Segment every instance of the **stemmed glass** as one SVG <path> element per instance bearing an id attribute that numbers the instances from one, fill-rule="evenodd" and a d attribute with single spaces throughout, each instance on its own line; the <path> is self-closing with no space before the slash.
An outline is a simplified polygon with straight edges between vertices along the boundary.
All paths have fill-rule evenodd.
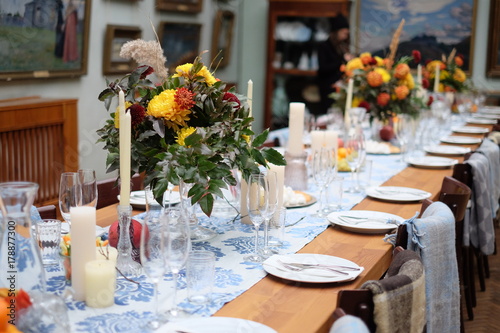
<path id="1" fill-rule="evenodd" d="M 81 197 L 81 201 L 80 205 L 85 206 L 96 207 L 97 205 L 98 197 L 97 182 L 94 170 L 90 169 L 80 169 L 78 171 L 79 183 L 81 187 L 82 196 Z"/>
<path id="2" fill-rule="evenodd" d="M 255 230 L 255 236 L 254 253 L 249 255 L 244 258 L 245 261 L 259 263 L 263 261 L 264 257 L 259 252 L 258 237 L 258 233 L 260 226 L 264 221 L 268 210 L 269 194 L 268 183 L 264 174 L 260 173 L 250 175 L 247 190 L 247 199 L 248 215 L 254 226 Z"/>
<path id="3" fill-rule="evenodd" d="M 320 149 L 314 151 L 311 163 L 312 167 L 312 171 L 313 179 L 316 184 L 320 189 L 319 196 L 319 207 L 317 211 L 317 217 L 325 217 L 328 213 L 328 208 L 323 208 L 323 194 L 328 185 L 331 180 L 334 173 L 334 159 L 332 150 L 323 147 Z"/>
<path id="4" fill-rule="evenodd" d="M 363 134 L 361 130 L 354 129 L 350 129 L 347 133 L 346 138 L 344 145 L 347 151 L 346 159 L 351 169 L 351 175 L 352 185 L 345 191 L 351 193 L 359 193 L 360 189 L 357 183 L 359 170 L 364 161 L 366 154 L 366 149 Z"/>
<path id="5" fill-rule="evenodd" d="M 264 219 L 264 245 L 261 253 L 264 257 L 268 257 L 279 252 L 274 250 L 269 247 L 269 229 L 270 221 L 276 211 L 278 204 L 278 177 L 276 172 L 271 170 L 266 170 L 266 182 L 269 190 L 268 203 L 268 208 L 265 212 Z"/>
<path id="6" fill-rule="evenodd" d="M 168 311 L 168 315 L 172 318 L 181 318 L 185 316 L 184 311 L 178 308 L 177 301 L 177 282 L 179 273 L 185 264 L 191 249 L 191 244 L 189 220 L 185 212 L 178 208 L 174 207 L 165 209 L 165 214 L 167 222 L 166 226 L 167 232 L 167 254 L 166 263 L 170 269 L 173 277 L 174 290 L 173 295 L 173 307 Z"/>
<path id="7" fill-rule="evenodd" d="M 79 206 L 81 201 L 81 190 L 79 184 L 78 173 L 72 172 L 66 172 L 61 174 L 60 180 L 59 197 L 59 206 L 62 217 L 66 222 L 69 227 L 71 223 L 70 218 L 70 208 Z"/>
<path id="8" fill-rule="evenodd" d="M 147 204 L 148 209 L 144 221 L 144 225 L 141 231 L 140 254 L 141 262 L 144 272 L 154 285 L 154 313 L 152 318 L 146 323 L 146 327 L 151 330 L 155 330 L 168 320 L 166 316 L 158 312 L 158 285 L 166 271 L 167 248 L 166 250 L 167 235 L 166 228 L 162 214 L 162 207 L 158 204 Z"/>

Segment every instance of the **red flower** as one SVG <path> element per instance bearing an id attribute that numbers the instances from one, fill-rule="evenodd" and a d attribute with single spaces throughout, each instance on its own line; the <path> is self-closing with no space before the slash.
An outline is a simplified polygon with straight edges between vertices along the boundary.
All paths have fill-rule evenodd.
<path id="1" fill-rule="evenodd" d="M 424 78 L 422 80 L 422 86 L 424 89 L 428 89 L 430 85 L 430 83 L 428 79 Z"/>
<path id="2" fill-rule="evenodd" d="M 223 97 L 223 101 L 234 103 L 238 104 L 233 106 L 234 109 L 238 109 L 241 107 L 241 103 L 239 99 L 233 94 L 229 92 L 225 92 L 225 93 Z"/>
<path id="3" fill-rule="evenodd" d="M 154 72 L 154 68 L 150 66 L 144 65 L 140 66 L 139 65 L 138 69 L 142 69 L 146 67 L 147 67 L 141 75 L 140 74 L 140 79 L 145 79 L 146 77 Z"/>
<path id="4" fill-rule="evenodd" d="M 433 96 L 429 96 L 428 103 L 427 101 L 427 106 L 430 106 L 433 102 Z"/>
<path id="5" fill-rule="evenodd" d="M 145 117 L 146 113 L 144 107 L 139 104 L 133 104 L 127 109 L 130 111 L 131 117 L 131 126 L 134 127 L 142 123 Z"/>
<path id="6" fill-rule="evenodd" d="M 368 113 L 370 109 L 370 104 L 366 101 L 361 101 L 358 106 L 366 109 L 367 111 Z"/>
<path id="7" fill-rule="evenodd" d="M 182 87 L 178 89 L 177 88 L 174 98 L 175 101 L 179 106 L 182 109 L 188 110 L 192 108 L 196 103 L 192 98 L 196 95 L 195 94 L 185 87 Z"/>
<path id="8" fill-rule="evenodd" d="M 421 59 L 421 55 L 420 51 L 416 50 L 413 50 L 412 52 L 412 56 L 414 60 L 414 62 L 418 64 L 419 62 L 420 64 Z"/>
<path id="9" fill-rule="evenodd" d="M 377 60 L 373 57 L 372 57 L 369 63 L 369 65 L 376 65 L 377 64 Z"/>

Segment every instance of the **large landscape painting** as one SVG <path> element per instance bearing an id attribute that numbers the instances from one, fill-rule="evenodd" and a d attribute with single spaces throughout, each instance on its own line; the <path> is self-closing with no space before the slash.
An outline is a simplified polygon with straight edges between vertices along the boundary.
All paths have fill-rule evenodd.
<path id="1" fill-rule="evenodd" d="M 388 53 L 388 48 L 394 32 L 403 18 L 405 19 L 405 25 L 399 41 L 398 56 L 405 55 L 411 55 L 411 51 L 415 49 L 421 51 L 423 61 L 434 59 L 441 59 L 443 53 L 446 57 L 455 47 L 457 54 L 463 55 L 464 61 L 464 70 L 470 70 L 472 61 L 471 53 L 473 40 L 473 26 L 475 6 L 474 0 L 359 0 L 358 14 L 357 51 L 362 52 L 368 51 L 374 54 L 383 56 Z"/>

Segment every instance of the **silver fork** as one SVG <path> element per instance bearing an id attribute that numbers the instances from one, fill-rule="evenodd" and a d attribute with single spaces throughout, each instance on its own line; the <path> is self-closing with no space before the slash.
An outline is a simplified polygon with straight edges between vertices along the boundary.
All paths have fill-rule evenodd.
<path id="1" fill-rule="evenodd" d="M 330 267 L 324 266 L 310 266 L 298 264 L 291 264 L 280 261 L 282 260 L 277 260 L 282 266 L 292 271 L 302 271 L 308 269 L 321 269 L 330 271 L 338 274 L 345 275 L 350 275 L 347 273 Z"/>

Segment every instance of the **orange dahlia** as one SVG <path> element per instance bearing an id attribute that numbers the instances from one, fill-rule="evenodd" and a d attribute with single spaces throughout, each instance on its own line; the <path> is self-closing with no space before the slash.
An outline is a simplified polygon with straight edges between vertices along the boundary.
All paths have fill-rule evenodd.
<path id="1" fill-rule="evenodd" d="M 408 65 L 403 63 L 399 63 L 395 68 L 394 76 L 398 79 L 404 79 L 410 71 L 410 69 Z"/>
<path id="2" fill-rule="evenodd" d="M 401 85 L 402 86 L 397 86 L 394 90 L 395 93 L 398 99 L 401 100 L 405 99 L 409 94 L 410 92 L 407 86 Z"/>
<path id="3" fill-rule="evenodd" d="M 390 95 L 388 93 L 382 92 L 377 97 L 377 104 L 382 107 L 387 105 L 389 103 L 390 99 Z"/>
<path id="4" fill-rule="evenodd" d="M 377 87 L 383 84 L 383 78 L 381 74 L 375 71 L 370 71 L 366 76 L 368 84 L 372 87 Z"/>
<path id="5" fill-rule="evenodd" d="M 455 62 L 457 66 L 461 67 L 462 65 L 463 67 L 463 61 L 462 57 L 458 56 L 457 55 L 454 59 Z"/>

